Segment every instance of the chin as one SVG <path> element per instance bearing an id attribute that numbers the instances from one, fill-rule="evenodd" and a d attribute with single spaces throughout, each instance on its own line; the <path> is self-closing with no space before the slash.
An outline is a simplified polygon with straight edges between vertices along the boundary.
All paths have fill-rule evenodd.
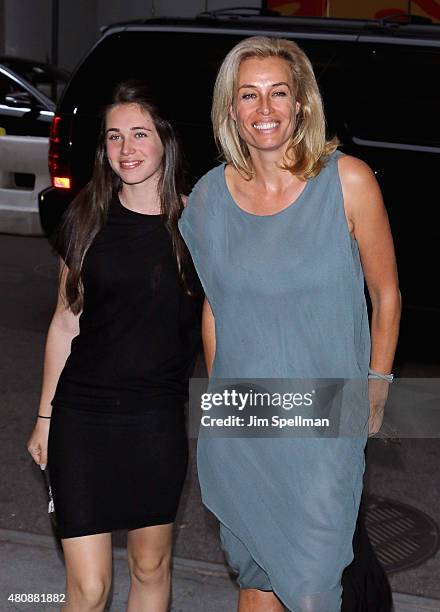
<path id="1" fill-rule="evenodd" d="M 123 183 L 127 185 L 136 185 L 144 183 L 146 183 L 149 181 L 154 179 L 154 175 L 151 175 L 139 177 L 126 177 L 119 175 Z"/>
<path id="2" fill-rule="evenodd" d="M 128 178 L 120 176 L 121 181 L 126 185 L 135 185 L 143 183 L 148 179 L 140 178 L 142 179 Z"/>

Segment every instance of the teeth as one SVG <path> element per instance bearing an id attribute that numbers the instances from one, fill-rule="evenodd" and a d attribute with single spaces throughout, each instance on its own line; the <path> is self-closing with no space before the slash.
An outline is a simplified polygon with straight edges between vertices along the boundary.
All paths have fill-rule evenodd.
<path id="1" fill-rule="evenodd" d="M 255 123 L 254 122 L 253 127 L 260 130 L 271 129 L 276 128 L 278 124 L 278 122 L 272 122 L 270 123 Z"/>
<path id="2" fill-rule="evenodd" d="M 139 161 L 133 161 L 131 162 L 125 161 L 121 162 L 120 163 L 121 167 L 126 168 L 133 168 L 138 166 L 141 162 Z"/>

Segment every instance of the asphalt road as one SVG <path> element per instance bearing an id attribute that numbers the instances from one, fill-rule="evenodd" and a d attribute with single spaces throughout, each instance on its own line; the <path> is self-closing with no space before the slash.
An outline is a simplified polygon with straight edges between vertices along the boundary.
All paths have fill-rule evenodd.
<path id="1" fill-rule="evenodd" d="M 45 239 L 0 235 L 0 343 L 1 349 L 0 372 L 0 447 L 3 453 L 0 468 L 0 528 L 50 535 L 51 527 L 46 510 L 47 506 L 46 493 L 40 471 L 32 463 L 26 451 L 25 444 L 32 427 L 38 403 L 45 335 L 55 302 L 57 264 Z M 388 447 L 377 441 L 369 441 L 366 492 L 398 500 L 414 506 L 427 513 L 440 525 L 440 490 L 438 476 L 438 468 L 440 457 L 440 440 L 415 440 L 407 439 L 400 446 Z M 220 562 L 224 559 L 217 540 L 217 522 L 201 504 L 194 459 L 194 442 L 191 446 L 191 464 L 176 525 L 175 553 L 180 557 Z M 440 598 L 440 552 L 417 568 L 394 574 L 390 578 L 395 591 Z M 399 362 L 400 374 L 408 376 L 440 376 L 440 365 L 432 351 L 423 351 L 423 335 L 408 331 L 400 351 Z M 200 359 L 195 369 L 198 376 L 204 376 L 203 364 Z M 114 541 L 123 546 L 125 534 L 117 533 Z M 408 338 L 417 344 L 412 352 Z"/>

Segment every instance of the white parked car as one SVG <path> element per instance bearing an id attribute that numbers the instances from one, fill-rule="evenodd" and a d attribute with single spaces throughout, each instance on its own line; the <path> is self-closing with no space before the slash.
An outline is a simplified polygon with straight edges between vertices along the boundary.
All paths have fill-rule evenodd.
<path id="1" fill-rule="evenodd" d="M 0 57 L 0 232 L 24 234 L 42 234 L 38 211 L 38 194 L 50 181 L 47 164 L 49 130 L 55 110 L 55 102 L 69 77 L 68 73 L 54 68 L 49 65 L 19 58 Z"/>

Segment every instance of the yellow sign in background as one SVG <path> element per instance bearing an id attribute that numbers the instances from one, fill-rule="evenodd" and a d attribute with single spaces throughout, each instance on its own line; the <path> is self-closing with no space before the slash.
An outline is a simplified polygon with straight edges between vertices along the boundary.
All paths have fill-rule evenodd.
<path id="1" fill-rule="evenodd" d="M 298 0 L 293 2 L 285 0 L 267 0 L 267 7 L 273 9 L 285 15 L 320 16 L 371 19 L 380 19 L 392 15 L 409 13 L 431 19 L 434 23 L 440 21 L 440 2 L 436 0 L 363 0 L 359 3 L 352 0 Z"/>

